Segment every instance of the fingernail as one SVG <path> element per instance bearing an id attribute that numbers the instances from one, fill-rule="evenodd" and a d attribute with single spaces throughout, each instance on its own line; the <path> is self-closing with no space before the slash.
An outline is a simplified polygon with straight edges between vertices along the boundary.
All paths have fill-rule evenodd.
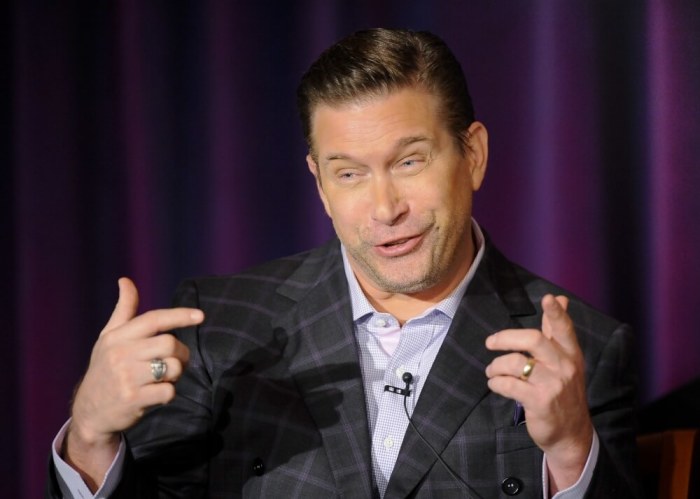
<path id="1" fill-rule="evenodd" d="M 203 320 L 204 316 L 203 312 L 200 310 L 193 310 L 190 315 L 191 319 L 197 321 L 199 321 Z"/>

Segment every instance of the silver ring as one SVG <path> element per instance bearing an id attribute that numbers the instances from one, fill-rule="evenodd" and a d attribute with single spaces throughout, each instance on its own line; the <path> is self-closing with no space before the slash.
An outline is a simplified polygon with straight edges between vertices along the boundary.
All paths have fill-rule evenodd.
<path id="1" fill-rule="evenodd" d="M 523 368 L 522 372 L 520 376 L 520 380 L 527 381 L 531 375 L 533 370 L 536 363 L 536 361 L 533 357 L 529 357 L 526 363 Z"/>
<path id="2" fill-rule="evenodd" d="M 151 373 L 155 382 L 161 382 L 164 378 L 166 374 L 167 370 L 167 366 L 166 362 L 158 358 L 154 358 L 150 363 Z"/>

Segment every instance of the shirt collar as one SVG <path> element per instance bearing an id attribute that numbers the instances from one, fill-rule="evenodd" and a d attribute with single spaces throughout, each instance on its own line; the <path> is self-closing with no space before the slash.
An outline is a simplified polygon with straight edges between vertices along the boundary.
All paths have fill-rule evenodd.
<path id="1" fill-rule="evenodd" d="M 466 275 L 448 296 L 429 309 L 421 315 L 423 316 L 433 310 L 438 310 L 453 319 L 460 302 L 480 263 L 483 257 L 485 245 L 485 239 L 482 231 L 476 220 L 472 219 L 472 231 L 476 244 L 477 252 L 470 268 Z M 365 316 L 377 312 L 371 304 L 362 290 L 350 265 L 345 247 L 341 244 L 341 251 L 345 273 L 348 283 L 351 301 L 353 321 L 356 322 Z"/>

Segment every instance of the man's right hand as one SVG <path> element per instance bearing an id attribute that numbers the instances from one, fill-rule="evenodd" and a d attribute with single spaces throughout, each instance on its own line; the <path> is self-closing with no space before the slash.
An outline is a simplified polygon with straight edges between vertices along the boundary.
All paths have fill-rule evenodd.
<path id="1" fill-rule="evenodd" d="M 121 432 L 134 425 L 149 407 L 169 402 L 176 396 L 173 383 L 178 379 L 189 359 L 189 349 L 172 335 L 158 333 L 201 323 L 204 317 L 201 310 L 189 308 L 180 308 L 153 310 L 137 316 L 138 293 L 133 281 L 123 277 L 119 282 L 119 299 L 112 315 L 99 337 L 93 349 L 88 369 L 75 395 L 72 408 L 72 417 L 63 448 L 63 459 L 77 470 L 93 493 L 98 489 L 118 450 Z M 168 366 L 163 380 L 157 383 L 151 371 L 152 359 L 162 359 Z"/>

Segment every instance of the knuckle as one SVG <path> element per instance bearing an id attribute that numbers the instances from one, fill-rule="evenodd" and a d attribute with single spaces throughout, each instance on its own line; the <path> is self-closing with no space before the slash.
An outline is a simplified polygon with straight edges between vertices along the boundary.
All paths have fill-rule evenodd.
<path id="1" fill-rule="evenodd" d="M 538 331 L 537 331 L 534 336 L 533 340 L 534 344 L 534 348 L 538 349 L 543 347 L 549 340 L 545 335 Z"/>
<path id="2" fill-rule="evenodd" d="M 564 392 L 564 391 L 566 384 L 563 379 L 557 378 L 551 384 L 551 388 L 552 396 L 553 398 Z"/>
<path id="3" fill-rule="evenodd" d="M 119 335 L 112 329 L 102 333 L 96 345 L 100 345 L 101 348 L 106 348 L 108 349 L 114 347 L 118 343 Z"/>
<path id="4" fill-rule="evenodd" d="M 564 363 L 563 367 L 562 368 L 562 373 L 565 378 L 569 380 L 573 379 L 576 376 L 577 370 L 574 364 L 570 363 Z"/>
<path id="5" fill-rule="evenodd" d="M 164 334 L 160 336 L 162 336 L 162 340 L 164 348 L 166 349 L 168 353 L 172 353 L 177 349 L 177 345 L 178 341 L 173 335 L 169 334 Z"/>
<path id="6" fill-rule="evenodd" d="M 127 384 L 122 385 L 121 394 L 121 398 L 127 406 L 132 406 L 136 404 L 138 397 L 138 392 L 133 385 L 127 383 Z"/>
<path id="7" fill-rule="evenodd" d="M 183 364 L 176 359 L 173 359 L 173 360 L 170 367 L 169 368 L 171 372 L 172 378 L 177 379 L 180 377 L 183 371 Z"/>

